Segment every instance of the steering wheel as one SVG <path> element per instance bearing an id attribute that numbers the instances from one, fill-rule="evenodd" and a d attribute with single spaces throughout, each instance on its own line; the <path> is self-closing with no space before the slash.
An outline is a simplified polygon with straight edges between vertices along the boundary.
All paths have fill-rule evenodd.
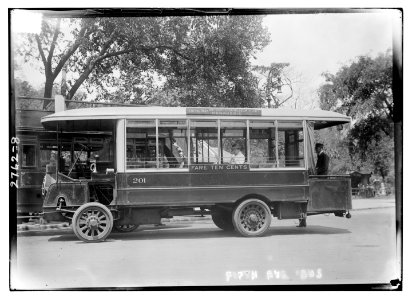
<path id="1" fill-rule="evenodd" d="M 94 173 L 95 171 L 96 173 L 96 163 L 91 163 L 89 169 L 90 167 L 90 171 Z"/>

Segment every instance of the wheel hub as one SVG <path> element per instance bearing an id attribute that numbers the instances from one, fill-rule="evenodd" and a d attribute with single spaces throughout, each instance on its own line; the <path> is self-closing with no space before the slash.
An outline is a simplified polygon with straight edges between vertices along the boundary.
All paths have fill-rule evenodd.
<path id="1" fill-rule="evenodd" d="M 250 207 L 248 207 L 245 212 L 244 216 L 244 220 L 245 224 L 249 229 L 250 230 L 256 230 L 261 227 L 261 226 L 264 222 L 264 218 L 259 211 L 254 208 Z"/>
<path id="2" fill-rule="evenodd" d="M 250 214 L 249 219 L 251 223 L 257 223 L 259 221 L 258 217 L 255 213 L 251 213 L 253 214 Z"/>
<path id="3" fill-rule="evenodd" d="M 88 226 L 92 228 L 97 228 L 99 224 L 98 220 L 94 217 L 90 217 L 92 218 L 89 218 L 88 222 Z"/>

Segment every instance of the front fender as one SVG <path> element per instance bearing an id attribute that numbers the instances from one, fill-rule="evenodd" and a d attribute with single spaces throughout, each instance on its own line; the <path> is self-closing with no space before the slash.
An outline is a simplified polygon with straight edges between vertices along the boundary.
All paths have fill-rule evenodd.
<path id="1" fill-rule="evenodd" d="M 49 187 L 45 198 L 43 202 L 43 207 L 57 207 L 59 199 L 64 198 L 66 206 L 79 206 L 85 203 L 89 202 L 89 192 L 88 183 L 79 181 L 77 182 L 66 182 L 52 183 Z"/>

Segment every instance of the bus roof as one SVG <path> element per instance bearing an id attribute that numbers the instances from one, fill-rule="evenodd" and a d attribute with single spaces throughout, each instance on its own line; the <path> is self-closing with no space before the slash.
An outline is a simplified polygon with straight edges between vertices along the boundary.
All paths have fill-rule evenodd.
<path id="1" fill-rule="evenodd" d="M 59 112 L 46 116 L 41 119 L 43 126 L 48 127 L 54 127 L 57 123 L 67 123 L 64 121 L 82 121 L 128 119 L 143 118 L 141 119 L 154 118 L 168 119 L 173 118 L 213 119 L 217 118 L 226 119 L 243 119 L 247 118 L 252 119 L 300 120 L 309 120 L 315 122 L 315 129 L 323 128 L 351 122 L 351 118 L 347 116 L 334 112 L 321 110 L 294 110 L 261 108 L 237 108 L 203 107 L 161 107 L 108 107 L 88 108 L 68 110 Z"/>

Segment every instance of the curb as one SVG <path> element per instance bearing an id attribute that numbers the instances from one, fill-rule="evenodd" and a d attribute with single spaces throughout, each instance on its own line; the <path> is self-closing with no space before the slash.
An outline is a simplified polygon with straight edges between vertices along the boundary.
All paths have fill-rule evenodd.
<path id="1" fill-rule="evenodd" d="M 352 209 L 349 211 L 354 211 L 369 210 L 374 209 L 389 208 L 394 208 L 397 206 L 393 205 L 392 206 L 388 206 L 374 207 L 370 207 L 360 208 Z"/>
<path id="2" fill-rule="evenodd" d="M 34 232 L 51 231 L 71 229 L 71 227 L 67 221 L 66 223 L 48 224 L 21 224 L 17 225 L 17 233 L 27 232 L 29 231 Z M 211 215 L 207 215 L 202 217 L 198 216 L 183 217 L 181 216 L 169 219 L 162 219 L 162 224 L 170 224 L 182 222 L 194 222 L 211 221 Z M 395 204 L 390 206 L 372 207 L 358 208 L 352 209 L 349 211 L 359 211 L 376 209 L 391 208 L 395 208 Z"/>
<path id="3" fill-rule="evenodd" d="M 47 224 L 21 224 L 17 225 L 17 233 L 31 231 L 46 231 L 70 229 L 71 231 L 71 225 L 67 222 L 63 223 Z M 197 216 L 191 217 L 176 217 L 172 219 L 162 219 L 162 223 L 165 224 L 169 224 L 183 222 L 193 222 L 206 221 L 211 220 L 211 216 L 209 214 L 208 216 L 200 217 L 195 217 Z"/>

